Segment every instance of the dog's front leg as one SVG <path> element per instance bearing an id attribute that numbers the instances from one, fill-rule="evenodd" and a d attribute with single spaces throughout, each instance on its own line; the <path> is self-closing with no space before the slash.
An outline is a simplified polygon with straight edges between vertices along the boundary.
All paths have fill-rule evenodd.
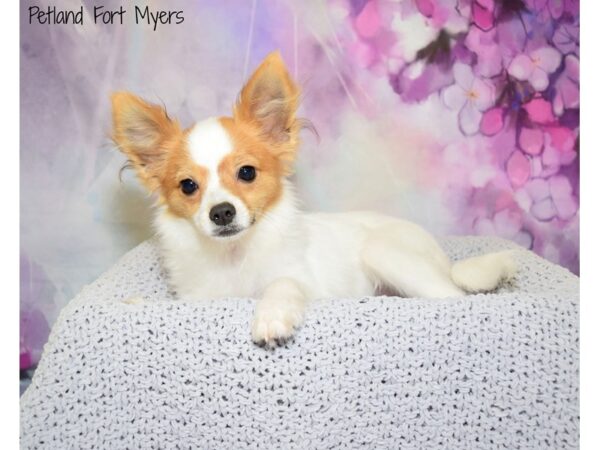
<path id="1" fill-rule="evenodd" d="M 306 297 L 299 284 L 295 280 L 288 278 L 279 278 L 268 285 L 265 290 L 261 299 L 257 302 L 252 325 L 252 336 L 254 343 L 272 345 L 291 336 L 295 328 L 301 324 L 304 316 Z"/>

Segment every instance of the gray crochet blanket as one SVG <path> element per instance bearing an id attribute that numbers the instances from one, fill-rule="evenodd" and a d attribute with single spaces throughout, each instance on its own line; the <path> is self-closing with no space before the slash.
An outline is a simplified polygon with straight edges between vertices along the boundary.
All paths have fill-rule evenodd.
<path id="1" fill-rule="evenodd" d="M 443 300 L 383 297 L 316 301 L 309 307 L 306 323 L 286 346 L 270 350 L 253 345 L 250 338 L 250 322 L 255 300 L 235 299 L 196 303 L 175 301 L 166 284 L 155 242 L 149 241 L 139 245 L 67 305 L 56 322 L 32 383 L 21 399 L 21 449 L 324 449 L 328 448 L 477 449 L 557 449 L 578 447 L 579 278 L 527 251 L 518 249 L 519 279 L 495 293 Z M 442 243 L 453 259 L 515 246 L 496 238 L 448 238 Z"/>

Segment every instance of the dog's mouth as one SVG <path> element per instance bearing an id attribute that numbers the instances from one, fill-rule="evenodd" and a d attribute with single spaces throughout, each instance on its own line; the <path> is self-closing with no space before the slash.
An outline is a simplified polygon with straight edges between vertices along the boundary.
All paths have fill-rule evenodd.
<path id="1" fill-rule="evenodd" d="M 220 228 L 213 231 L 212 236 L 218 238 L 229 238 L 241 234 L 249 228 L 256 222 L 256 218 L 252 218 L 251 222 L 247 227 L 243 227 L 238 225 L 228 225 Z"/>
<path id="2" fill-rule="evenodd" d="M 236 227 L 224 227 L 224 228 L 216 230 L 213 234 L 213 236 L 218 237 L 223 237 L 221 238 L 230 237 L 236 235 L 242 231 L 244 230 L 244 228 Z"/>

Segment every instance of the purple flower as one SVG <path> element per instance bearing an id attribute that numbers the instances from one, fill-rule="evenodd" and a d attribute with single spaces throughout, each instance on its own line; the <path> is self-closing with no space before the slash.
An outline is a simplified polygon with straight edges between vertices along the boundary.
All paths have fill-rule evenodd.
<path id="1" fill-rule="evenodd" d="M 460 110 L 459 115 L 459 123 L 461 131 L 465 134 L 472 135 L 478 132 L 483 112 L 493 106 L 495 99 L 495 90 L 493 86 L 485 80 L 475 77 L 470 66 L 462 63 L 455 63 L 453 67 L 453 72 L 456 84 L 449 87 L 442 91 L 442 98 L 447 107 L 454 110 Z"/>
<path id="2" fill-rule="evenodd" d="M 496 39 L 501 48 L 504 59 L 504 65 L 507 66 L 514 56 L 525 51 L 525 48 L 528 40 L 528 36 L 526 28 L 521 22 L 520 20 L 502 20 L 497 23 L 494 29 L 497 35 Z"/>
<path id="3" fill-rule="evenodd" d="M 540 178 L 535 178 L 531 180 L 521 189 L 516 192 L 515 198 L 520 207 L 525 211 L 531 213 L 538 221 L 547 221 L 557 218 L 563 220 L 569 220 L 578 212 L 578 203 L 576 198 L 573 194 L 573 189 L 568 179 L 562 175 L 556 175 L 548 179 Z"/>
<path id="4" fill-rule="evenodd" d="M 556 48 L 564 54 L 573 53 L 579 55 L 579 20 L 574 23 L 567 22 L 561 23 L 554 33 L 552 38 L 552 42 Z"/>
<path id="5" fill-rule="evenodd" d="M 402 100 L 408 103 L 420 102 L 426 99 L 433 93 L 448 86 L 452 83 L 452 75 L 446 68 L 436 64 L 427 64 L 425 61 L 421 60 L 405 66 L 398 74 L 390 76 L 390 83 L 395 92 L 401 96 Z"/>
<path id="6" fill-rule="evenodd" d="M 417 10 L 424 16 L 429 19 L 429 24 L 437 29 L 444 29 L 451 33 L 465 32 L 468 28 L 468 21 L 457 9 L 456 0 L 415 0 Z"/>
<path id="7" fill-rule="evenodd" d="M 559 76 L 555 83 L 556 93 L 553 102 L 553 111 L 557 116 L 561 116 L 565 109 L 579 108 L 579 59 L 573 55 L 567 55 L 565 59 L 565 67 L 563 71 Z"/>
<path id="8" fill-rule="evenodd" d="M 559 67 L 561 60 L 561 53 L 552 47 L 544 47 L 533 51 L 528 54 L 522 54 L 518 55 L 513 59 L 508 68 L 508 73 L 515 78 L 522 81 L 527 81 L 533 86 L 536 91 L 543 91 L 548 87 L 549 83 L 548 75 L 554 72 Z"/>
<path id="9" fill-rule="evenodd" d="M 528 5 L 529 9 L 542 15 L 545 20 L 550 20 L 552 19 L 557 20 L 561 18 L 565 12 L 570 14 L 572 16 L 579 14 L 579 0 L 527 0 L 524 2 Z"/>
<path id="10" fill-rule="evenodd" d="M 492 77 L 497 75 L 503 70 L 503 62 L 502 51 L 496 40 L 497 36 L 496 30 L 484 31 L 476 27 L 474 27 L 469 30 L 465 40 L 465 46 L 477 55 L 477 62 L 475 66 L 475 70 L 477 74 L 486 77 Z"/>
<path id="11" fill-rule="evenodd" d="M 460 199 L 452 197 L 463 230 L 475 230 L 480 233 L 505 236 L 577 271 L 578 175 L 576 143 L 579 124 L 579 2 L 575 0 L 403 0 L 391 2 L 376 0 L 351 0 L 356 6 L 346 20 L 355 33 L 338 36 L 354 67 L 369 71 L 370 76 L 379 77 L 386 74 L 403 110 L 410 111 L 411 103 L 424 101 L 434 94 L 440 94 L 440 104 L 453 111 L 463 138 L 438 143 L 444 147 L 443 173 L 452 175 L 441 185 L 452 184 L 454 192 L 461 192 Z M 365 82 L 362 87 L 369 91 L 370 85 Z"/>
<path id="12" fill-rule="evenodd" d="M 577 200 L 574 196 L 572 187 L 568 179 L 565 176 L 559 175 L 549 179 L 550 195 L 556 211 L 556 216 L 562 220 L 567 220 L 573 217 L 578 212 L 578 204 Z"/>

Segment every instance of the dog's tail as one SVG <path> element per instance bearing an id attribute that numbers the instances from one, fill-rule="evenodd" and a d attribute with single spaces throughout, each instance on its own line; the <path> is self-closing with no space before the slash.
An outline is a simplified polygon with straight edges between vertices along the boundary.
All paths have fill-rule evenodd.
<path id="1" fill-rule="evenodd" d="M 473 257 L 458 261 L 454 263 L 451 269 L 451 278 L 456 285 L 467 292 L 485 292 L 493 290 L 503 281 L 512 279 L 516 273 L 516 264 L 513 259 L 512 250 L 491 253 Z"/>

